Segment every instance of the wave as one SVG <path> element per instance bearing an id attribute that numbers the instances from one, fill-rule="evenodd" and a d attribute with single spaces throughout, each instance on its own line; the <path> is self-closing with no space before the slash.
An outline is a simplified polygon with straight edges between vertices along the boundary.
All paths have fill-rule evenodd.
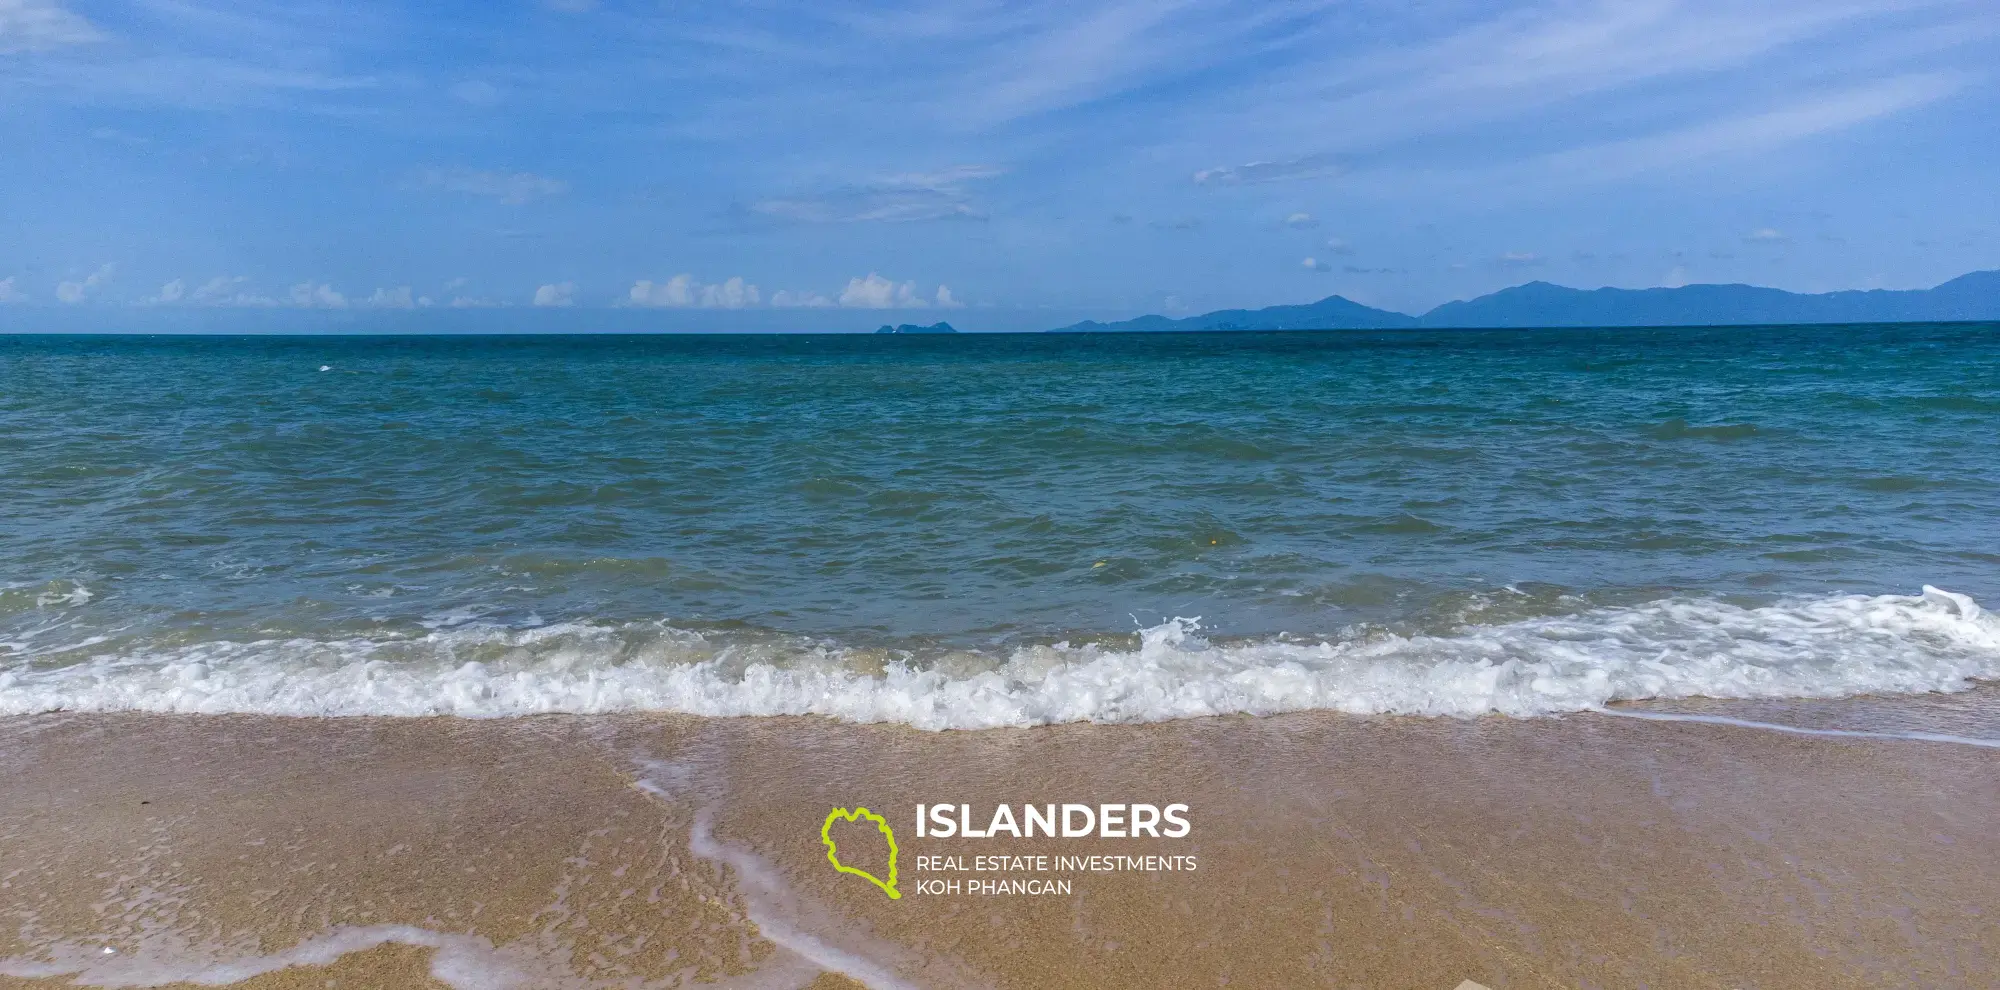
<path id="1" fill-rule="evenodd" d="M 1416 635 L 1358 628 L 1320 641 L 1208 642 L 1197 619 L 1177 618 L 1142 631 L 1136 648 L 1061 643 L 1017 647 L 1003 653 L 955 652 L 926 657 L 798 639 L 725 637 L 654 623 L 566 623 L 529 629 L 461 625 L 408 636 L 208 642 L 153 650 L 129 647 L 59 667 L 29 660 L 0 672 L 0 715 L 55 711 L 501 717 L 547 713 L 674 712 L 710 716 L 820 715 L 858 722 L 896 722 L 934 731 L 1076 722 L 1143 722 L 1227 714 L 1270 714 L 1305 710 L 1445 716 L 1497 713 L 1523 717 L 1595 709 L 1614 702 L 1695 697 L 1767 699 L 1958 691 L 2000 676 L 2000 621 L 1968 597 L 1926 586 L 1917 596 L 1840 596 L 1745 607 L 1711 599 L 1679 598 Z"/>

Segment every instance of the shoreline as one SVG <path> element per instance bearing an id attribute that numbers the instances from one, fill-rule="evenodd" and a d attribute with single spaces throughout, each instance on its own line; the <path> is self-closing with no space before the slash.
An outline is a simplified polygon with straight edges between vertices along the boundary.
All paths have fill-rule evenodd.
<path id="1" fill-rule="evenodd" d="M 166 985 L 167 977 L 272 990 L 310 986 L 572 986 L 711 985 L 728 987 L 1350 985 L 1409 988 L 1669 985 L 1777 988 L 1992 985 L 2000 980 L 2000 921 L 1980 906 L 1999 902 L 2000 753 L 1977 747 L 1591 715 L 1525 720 L 1301 715 L 935 733 L 806 717 L 560 716 L 498 720 L 62 714 L 0 718 L 0 839 L 11 852 L 0 874 L 0 973 L 26 986 Z M 915 804 L 1188 803 L 1192 833 L 1183 838 L 917 838 Z M 1193 856 L 1195 871 L 1071 872 L 1066 896 L 920 893 L 924 857 Z M 902 898 L 829 867 L 819 833 L 829 809 L 863 805 L 885 812 L 899 842 Z M 1908 718 L 1827 703 L 1801 725 L 1903 731 Z M 1991 687 L 1955 702 L 1978 725 L 1990 724 Z"/>

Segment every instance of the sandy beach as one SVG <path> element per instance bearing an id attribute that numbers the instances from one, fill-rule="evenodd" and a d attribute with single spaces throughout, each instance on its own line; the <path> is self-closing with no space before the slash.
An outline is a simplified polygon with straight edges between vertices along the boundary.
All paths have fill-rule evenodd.
<path id="1" fill-rule="evenodd" d="M 1492 987 L 1986 987 L 2000 981 L 1999 751 L 1969 746 L 1885 739 L 1809 737 L 1727 726 L 1605 718 L 1436 720 L 1312 715 L 946 734 L 809 719 L 543 718 L 482 721 L 54 714 L 0 724 L 0 974 L 17 986 L 472 987 L 507 986 L 1311 986 L 1451 989 L 1468 978 Z M 1184 838 L 917 837 L 916 804 L 994 805 L 1184 803 L 1191 828 Z M 879 810 L 897 836 L 900 897 L 830 866 L 819 830 L 833 807 Z M 885 856 L 841 821 L 849 861 L 881 874 Z M 970 893 L 974 880 L 1041 880 L 1052 892 Z M 1074 855 L 1142 868 L 1032 870 Z M 1143 869 L 1163 856 L 1188 857 L 1193 870 Z"/>

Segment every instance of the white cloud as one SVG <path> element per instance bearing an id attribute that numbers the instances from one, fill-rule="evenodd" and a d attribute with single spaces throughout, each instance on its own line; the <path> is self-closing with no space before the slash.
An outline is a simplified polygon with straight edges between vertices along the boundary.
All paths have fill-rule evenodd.
<path id="1" fill-rule="evenodd" d="M 1778 243 L 1789 242 L 1791 238 L 1779 230 L 1769 227 L 1763 227 L 1751 231 L 1744 235 L 1743 240 L 1752 243 Z"/>
<path id="2" fill-rule="evenodd" d="M 276 305 L 277 301 L 270 298 L 241 291 L 240 287 L 249 281 L 246 277 L 217 276 L 195 289 L 189 299 L 194 303 L 218 306 L 263 306 Z"/>
<path id="3" fill-rule="evenodd" d="M 1325 243 L 1329 253 L 1339 256 L 1345 256 L 1354 254 L 1354 248 L 1346 241 L 1340 238 L 1331 238 Z"/>
<path id="4" fill-rule="evenodd" d="M 339 309 L 348 307 L 348 299 L 329 284 L 306 282 L 292 286 L 289 293 L 289 299 L 292 305 L 304 308 L 318 308 Z"/>
<path id="5" fill-rule="evenodd" d="M 1322 272 L 1331 271 L 1332 267 L 1329 263 L 1323 262 L 1311 256 L 1303 258 L 1300 266 L 1309 271 Z"/>
<path id="6" fill-rule="evenodd" d="M 403 286 L 392 289 L 378 288 L 368 297 L 357 304 L 369 308 L 406 309 L 415 308 L 420 305 L 429 305 L 429 299 L 418 300 L 409 286 Z"/>
<path id="7" fill-rule="evenodd" d="M 170 304 L 180 302 L 187 294 L 186 284 L 182 279 L 176 278 L 162 285 L 157 294 L 143 301 L 148 304 Z"/>
<path id="8" fill-rule="evenodd" d="M 695 305 L 696 291 L 692 275 L 682 274 L 657 284 L 649 280 L 638 280 L 627 294 L 632 305 L 660 307 L 686 307 Z"/>
<path id="9" fill-rule="evenodd" d="M 836 306 L 869 309 L 961 308 L 965 305 L 958 300 L 947 285 L 939 284 L 929 296 L 918 293 L 915 281 L 896 282 L 872 272 L 866 276 L 852 278 L 838 294 L 832 297 L 817 292 L 781 290 L 770 296 L 770 306 L 782 308 L 812 308 Z"/>
<path id="10" fill-rule="evenodd" d="M 53 0 L 0 0 L 0 54 L 44 50 L 70 45 L 86 44 L 100 39 L 101 35 L 86 19 L 65 9 Z"/>
<path id="11" fill-rule="evenodd" d="M 894 283 L 874 272 L 866 276 L 851 279 L 838 297 L 838 304 L 844 307 L 877 309 L 898 308 L 922 308 L 928 305 L 927 301 L 915 292 L 915 282 Z"/>
<path id="12" fill-rule="evenodd" d="M 736 309 L 760 303 L 760 295 L 757 286 L 746 283 L 739 275 L 730 278 L 720 285 L 705 285 L 702 290 L 703 306 Z"/>
<path id="13" fill-rule="evenodd" d="M 493 300 L 480 297 L 454 296 L 447 305 L 452 308 L 492 308 L 501 305 Z"/>
<path id="14" fill-rule="evenodd" d="M 693 307 L 739 309 L 756 305 L 762 301 L 759 288 L 737 276 L 718 284 L 703 284 L 688 274 L 680 274 L 662 282 L 639 280 L 630 289 L 627 300 L 630 305 L 653 307 Z"/>
<path id="15" fill-rule="evenodd" d="M 573 305 L 573 298 L 575 287 L 575 282 L 562 282 L 564 283 L 545 284 L 538 287 L 533 296 L 533 305 L 540 307 L 565 307 Z"/>
<path id="16" fill-rule="evenodd" d="M 16 287 L 16 277 L 10 276 L 4 279 L 0 279 L 0 304 L 24 303 L 30 298 Z"/>
<path id="17" fill-rule="evenodd" d="M 566 181 L 525 172 L 502 172 L 457 168 L 433 168 L 420 171 L 415 181 L 420 186 L 449 192 L 495 199 L 506 205 L 523 205 L 536 199 L 564 194 L 570 187 Z"/>
<path id="18" fill-rule="evenodd" d="M 817 292 L 793 292 L 789 290 L 780 290 L 772 295 L 770 303 L 773 307 L 788 308 L 817 308 L 834 306 L 835 302 L 830 298 Z"/>
<path id="19" fill-rule="evenodd" d="M 1536 253 L 1524 251 L 1509 251 L 1503 253 L 1496 258 L 1494 262 L 1500 266 L 1517 268 L 1538 266 L 1544 263 L 1546 259 Z"/>
<path id="20" fill-rule="evenodd" d="M 1290 227 L 1304 229 L 1318 226 L 1318 220 L 1309 213 L 1301 211 L 1292 213 L 1286 217 L 1285 224 Z"/>
<path id="21" fill-rule="evenodd" d="M 81 281 L 63 281 L 58 284 L 56 294 L 59 301 L 66 304 L 76 304 L 84 301 L 111 278 L 115 270 L 115 266 L 107 263 Z"/>

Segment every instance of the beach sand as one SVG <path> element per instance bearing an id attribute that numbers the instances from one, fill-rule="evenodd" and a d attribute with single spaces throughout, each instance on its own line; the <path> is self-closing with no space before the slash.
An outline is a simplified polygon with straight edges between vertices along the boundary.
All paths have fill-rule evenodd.
<path id="1" fill-rule="evenodd" d="M 0 984 L 19 986 L 239 985 L 253 988 L 567 986 L 1369 987 L 1449 990 L 1468 978 L 1489 987 L 1985 988 L 2000 981 L 2000 750 L 1942 743 L 1800 736 L 1736 727 L 1581 715 L 1537 720 L 1361 718 L 1324 714 L 939 734 L 804 718 L 556 717 L 485 721 L 62 714 L 0 719 Z M 1066 803 L 1188 804 L 1186 838 L 944 839 L 915 835 L 916 804 Z M 886 815 L 898 841 L 899 899 L 829 865 L 819 833 L 830 809 L 866 806 Z M 1194 871 L 978 873 L 916 869 L 941 857 L 1120 854 L 1194 856 Z M 928 894 L 925 881 L 1000 877 L 1068 880 L 1068 894 Z M 887 872 L 876 831 L 842 823 L 834 834 L 852 863 Z"/>

